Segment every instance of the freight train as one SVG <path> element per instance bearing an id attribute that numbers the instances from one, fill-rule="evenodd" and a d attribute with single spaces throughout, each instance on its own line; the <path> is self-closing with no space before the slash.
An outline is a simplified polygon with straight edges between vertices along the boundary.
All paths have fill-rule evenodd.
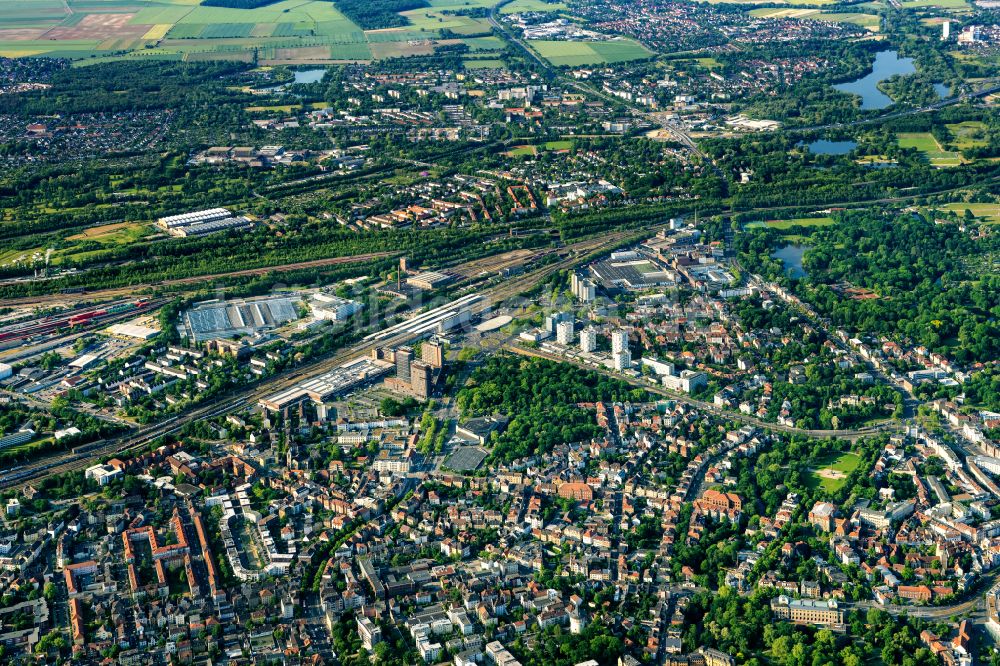
<path id="1" fill-rule="evenodd" d="M 78 326 L 99 323 L 104 319 L 132 311 L 140 312 L 150 307 L 150 303 L 146 299 L 119 303 L 103 308 L 95 308 L 69 314 L 62 314 L 50 316 L 35 322 L 12 325 L 0 331 L 0 342 L 15 340 L 25 340 L 38 335 L 49 334 Z"/>

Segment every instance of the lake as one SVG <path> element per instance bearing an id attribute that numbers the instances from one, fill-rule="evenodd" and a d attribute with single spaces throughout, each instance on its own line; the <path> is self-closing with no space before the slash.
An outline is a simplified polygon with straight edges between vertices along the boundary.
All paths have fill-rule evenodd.
<path id="1" fill-rule="evenodd" d="M 851 140 L 835 141 L 820 139 L 804 145 L 811 153 L 825 155 L 843 155 L 848 153 L 857 146 L 857 142 Z"/>
<path id="2" fill-rule="evenodd" d="M 327 71 L 326 67 L 318 69 L 300 70 L 294 72 L 294 84 L 309 84 L 318 82 L 322 80 Z"/>
<path id="3" fill-rule="evenodd" d="M 936 83 L 932 85 L 934 89 L 940 98 L 944 99 L 948 98 L 950 94 L 950 90 L 948 86 L 942 83 Z"/>
<path id="4" fill-rule="evenodd" d="M 803 267 L 802 262 L 804 254 L 810 247 L 806 245 L 790 244 L 772 252 L 771 257 L 781 260 L 784 264 L 786 269 L 786 273 L 795 279 L 806 277 L 807 273 Z"/>
<path id="5" fill-rule="evenodd" d="M 893 103 L 892 99 L 878 89 L 877 84 L 895 75 L 906 75 L 916 73 L 912 58 L 900 58 L 897 51 L 887 50 L 876 54 L 871 73 L 854 81 L 833 85 L 836 90 L 860 96 L 862 100 L 861 109 L 866 110 L 874 110 L 887 108 Z"/>

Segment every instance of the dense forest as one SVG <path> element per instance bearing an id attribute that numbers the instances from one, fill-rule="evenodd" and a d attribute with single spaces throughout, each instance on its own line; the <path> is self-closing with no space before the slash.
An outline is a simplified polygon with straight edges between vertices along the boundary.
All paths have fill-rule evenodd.
<path id="1" fill-rule="evenodd" d="M 1000 278 L 990 266 L 1000 241 L 995 233 L 977 239 L 954 223 L 941 225 L 916 214 L 891 215 L 875 211 L 861 211 L 838 215 L 838 224 L 814 230 L 808 238 L 809 248 L 802 261 L 809 277 L 794 281 L 794 289 L 838 325 L 868 333 L 906 339 L 963 362 L 992 360 L 1000 353 Z M 768 230 L 740 235 L 738 242 L 741 260 L 750 270 L 783 280 L 784 264 L 769 257 L 772 249 L 785 243 L 778 231 Z"/>
<path id="2" fill-rule="evenodd" d="M 337 8 L 364 30 L 373 30 L 406 26 L 408 23 L 407 19 L 398 13 L 401 12 L 428 7 L 428 3 L 423 0 L 380 0 L 376 3 L 365 0 L 336 0 Z"/>
<path id="3" fill-rule="evenodd" d="M 457 401 L 463 419 L 476 416 L 493 415 L 507 416 L 510 420 L 505 432 L 495 438 L 492 453 L 493 459 L 508 462 L 521 457 L 541 454 L 560 444 L 586 440 L 602 434 L 593 413 L 580 407 L 576 403 L 600 401 L 641 401 L 645 393 L 640 389 L 635 389 L 625 382 L 596 373 L 541 359 L 530 359 L 508 355 L 498 355 L 491 358 L 474 372 L 469 382 L 458 394 Z"/>

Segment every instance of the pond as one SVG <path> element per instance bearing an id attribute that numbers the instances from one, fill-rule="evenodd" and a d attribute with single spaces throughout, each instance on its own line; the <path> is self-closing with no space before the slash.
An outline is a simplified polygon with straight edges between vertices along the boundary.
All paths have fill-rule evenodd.
<path id="1" fill-rule="evenodd" d="M 891 98 L 877 88 L 877 84 L 895 75 L 906 75 L 916 73 L 912 58 L 900 58 L 897 51 L 887 50 L 876 54 L 871 73 L 854 81 L 838 84 L 833 86 L 836 90 L 860 96 L 862 100 L 861 109 L 866 110 L 874 110 L 887 108 L 893 103 Z"/>
<path id="2" fill-rule="evenodd" d="M 811 153 L 823 155 L 843 155 L 848 153 L 857 146 L 857 142 L 850 140 L 835 141 L 820 139 L 804 145 Z"/>
<path id="3" fill-rule="evenodd" d="M 942 83 L 936 83 L 932 85 L 934 89 L 940 98 L 945 99 L 950 96 L 950 89 L 946 84 Z"/>
<path id="4" fill-rule="evenodd" d="M 804 254 L 811 247 L 806 245 L 790 244 L 772 252 L 771 257 L 782 261 L 785 265 L 786 273 L 795 279 L 806 277 L 808 273 L 803 267 L 802 262 Z"/>
<path id="5" fill-rule="evenodd" d="M 309 84 L 318 82 L 322 80 L 327 71 L 326 67 L 317 69 L 299 70 L 294 72 L 294 84 Z"/>

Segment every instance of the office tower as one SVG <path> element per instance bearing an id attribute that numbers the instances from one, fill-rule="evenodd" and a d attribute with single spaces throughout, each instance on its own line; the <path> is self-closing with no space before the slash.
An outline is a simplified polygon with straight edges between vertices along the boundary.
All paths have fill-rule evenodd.
<path id="1" fill-rule="evenodd" d="M 411 366 L 413 359 L 413 351 L 411 347 L 405 346 L 397 348 L 395 353 L 396 375 L 398 379 L 405 382 L 409 382 L 411 378 Z"/>
<path id="2" fill-rule="evenodd" d="M 444 355 L 444 346 L 440 341 L 434 340 L 430 340 L 423 343 L 421 347 L 421 360 L 435 368 L 443 368 Z"/>
<path id="3" fill-rule="evenodd" d="M 411 387 L 414 397 L 422 399 L 428 399 L 432 393 L 433 377 L 433 369 L 431 365 L 422 361 L 414 361 L 411 365 Z"/>

